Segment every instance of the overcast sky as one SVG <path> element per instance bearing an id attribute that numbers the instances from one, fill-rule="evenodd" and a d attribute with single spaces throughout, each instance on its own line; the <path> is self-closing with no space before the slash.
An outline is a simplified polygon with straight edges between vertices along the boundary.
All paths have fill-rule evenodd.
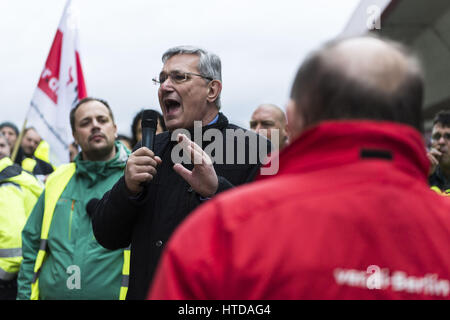
<path id="1" fill-rule="evenodd" d="M 73 0 L 78 5 L 80 14 L 80 54 L 89 95 L 105 99 L 110 103 L 117 121 L 119 132 L 129 135 L 131 120 L 141 108 L 159 109 L 156 88 L 150 80 L 161 71 L 161 54 L 170 47 L 186 44 L 203 47 L 219 55 L 222 60 L 223 88 L 222 95 L 222 110 L 232 122 L 247 128 L 252 111 L 261 103 L 275 103 L 284 109 L 288 100 L 291 83 L 300 64 L 307 53 L 341 33 L 360 0 L 191 0 Z M 21 127 L 46 59 L 65 5 L 66 0 L 0 0 L 0 123 L 9 119 Z"/>

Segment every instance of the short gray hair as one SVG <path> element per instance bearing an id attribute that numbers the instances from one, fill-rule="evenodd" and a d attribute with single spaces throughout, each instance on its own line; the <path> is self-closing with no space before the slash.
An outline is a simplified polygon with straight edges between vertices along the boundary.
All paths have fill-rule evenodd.
<path id="1" fill-rule="evenodd" d="M 201 75 L 212 78 L 212 79 L 222 81 L 221 68 L 221 61 L 219 57 L 215 54 L 207 51 L 201 48 L 196 47 L 192 46 L 178 46 L 169 49 L 163 54 L 162 58 L 162 62 L 166 63 L 167 60 L 176 55 L 183 54 L 194 54 L 199 56 L 198 70 Z M 219 110 L 221 106 L 220 98 L 220 93 L 215 103 Z"/>

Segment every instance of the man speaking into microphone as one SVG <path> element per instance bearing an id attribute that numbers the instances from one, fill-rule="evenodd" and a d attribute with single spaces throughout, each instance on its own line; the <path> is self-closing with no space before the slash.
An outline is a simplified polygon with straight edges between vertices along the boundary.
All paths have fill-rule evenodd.
<path id="1" fill-rule="evenodd" d="M 250 140 L 255 137 L 258 147 L 262 138 L 266 151 L 270 149 L 270 143 L 260 136 L 229 123 L 227 118 L 220 112 L 220 94 L 222 89 L 221 74 L 221 62 L 218 56 L 199 48 L 185 46 L 168 49 L 162 57 L 163 65 L 162 71 L 154 80 L 159 86 L 158 97 L 168 131 L 154 137 L 154 149 L 138 145 L 128 160 L 124 175 L 102 199 L 91 201 L 88 207 L 91 213 L 94 233 L 99 243 L 110 250 L 132 246 L 129 285 L 127 299 L 144 299 L 166 241 L 184 218 L 198 206 L 220 192 L 253 180 L 263 160 L 259 156 L 256 162 L 250 161 L 252 152 L 259 152 L 251 147 Z M 192 141 L 187 134 L 172 134 L 176 129 L 184 129 L 193 137 L 195 121 L 200 121 L 202 134 L 210 129 L 221 133 L 225 137 L 226 133 L 239 131 L 246 133 L 245 148 L 240 148 L 239 154 L 236 139 L 223 139 L 222 158 L 229 160 L 226 152 L 237 150 L 230 159 L 245 159 L 245 161 L 212 161 L 212 155 L 204 151 L 209 145 L 218 141 L 203 141 L 199 144 Z M 176 163 L 172 158 L 172 152 L 180 144 L 192 163 Z M 143 118 L 144 128 L 147 120 Z"/>

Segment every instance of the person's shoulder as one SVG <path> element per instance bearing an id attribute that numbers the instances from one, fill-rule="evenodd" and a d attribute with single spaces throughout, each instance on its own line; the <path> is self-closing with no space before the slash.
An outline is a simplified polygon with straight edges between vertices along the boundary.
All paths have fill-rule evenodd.
<path id="1" fill-rule="evenodd" d="M 7 161 L 11 164 L 9 164 L 4 168 L 0 171 L 0 187 L 4 187 L 12 185 L 17 186 L 20 188 L 20 181 L 24 179 L 21 177 L 27 177 L 27 175 L 35 177 L 23 170 L 22 167 L 17 164 Z"/>
<path id="2" fill-rule="evenodd" d="M 298 185 L 298 179 L 294 177 L 284 176 L 280 176 L 265 180 L 246 184 L 222 193 L 213 198 L 199 208 L 194 215 L 197 215 L 192 219 L 200 221 L 195 223 L 203 224 L 206 221 L 217 219 L 228 225 L 232 225 L 236 226 L 246 221 L 249 221 L 255 218 L 262 218 L 276 211 L 278 207 L 284 206 L 287 202 L 298 201 L 294 194 L 295 186 Z"/>
<path id="3" fill-rule="evenodd" d="M 38 195 L 42 192 L 43 184 L 32 174 L 25 170 L 19 165 L 14 164 L 4 169 L 6 170 L 1 173 L 2 177 L 0 179 L 0 184 L 8 185 L 6 184 L 12 184 L 18 187 L 22 190 L 22 188 L 30 190 Z"/>
<path id="4" fill-rule="evenodd" d="M 244 132 L 249 134 L 250 135 L 258 135 L 257 133 L 253 131 L 242 127 L 232 123 L 228 123 L 225 129 L 230 130 L 242 130 Z"/>
<path id="5" fill-rule="evenodd" d="M 1 170 L 0 171 L 1 179 L 5 179 L 10 177 L 19 175 L 22 171 L 24 171 L 22 167 L 19 165 L 10 161 L 8 161 L 7 166 L 6 166 Z"/>
<path id="6" fill-rule="evenodd" d="M 268 149 L 269 150 L 270 150 L 271 144 L 270 140 L 266 138 L 266 137 L 255 132 L 249 129 L 244 128 L 232 123 L 230 123 L 224 128 L 228 132 L 232 131 L 232 136 L 231 134 L 230 138 L 239 138 L 240 133 L 245 138 L 244 140 L 246 144 L 254 144 L 251 142 L 257 141 L 257 144 L 254 146 L 262 146 L 267 145 Z"/>
<path id="7" fill-rule="evenodd" d="M 289 190 L 294 191 L 291 187 L 294 184 L 298 184 L 298 178 L 289 176 L 276 176 L 265 180 L 252 182 L 238 187 L 218 195 L 215 199 L 220 205 L 233 206 L 233 203 L 243 203 L 247 206 L 265 206 L 265 200 L 274 203 L 278 201 L 282 201 L 285 197 L 290 195 Z"/>
<path id="8" fill-rule="evenodd" d="M 448 190 L 442 190 L 438 188 L 439 192 L 436 192 L 436 187 L 432 187 L 428 189 L 426 194 L 429 196 L 427 203 L 429 203 L 429 207 L 434 207 L 437 212 L 443 213 L 443 216 L 447 218 L 450 217 L 450 193 L 448 193 Z"/>
<path id="9" fill-rule="evenodd" d="M 59 166 L 48 176 L 47 181 L 54 179 L 56 177 L 70 173 L 71 174 L 75 173 L 76 169 L 76 163 L 74 162 L 69 163 L 63 164 Z"/>
<path id="10" fill-rule="evenodd" d="M 36 157 L 33 158 L 37 161 L 37 163 L 41 168 L 41 169 L 43 172 L 43 174 L 48 174 L 54 171 L 54 169 L 51 164 L 43 160 Z"/>

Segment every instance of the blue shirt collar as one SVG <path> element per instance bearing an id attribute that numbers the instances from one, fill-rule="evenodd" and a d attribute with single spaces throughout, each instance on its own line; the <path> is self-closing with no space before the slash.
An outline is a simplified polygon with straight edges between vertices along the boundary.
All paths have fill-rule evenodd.
<path id="1" fill-rule="evenodd" d="M 217 116 L 207 125 L 211 125 L 217 122 L 219 117 L 219 114 L 215 115 Z"/>

